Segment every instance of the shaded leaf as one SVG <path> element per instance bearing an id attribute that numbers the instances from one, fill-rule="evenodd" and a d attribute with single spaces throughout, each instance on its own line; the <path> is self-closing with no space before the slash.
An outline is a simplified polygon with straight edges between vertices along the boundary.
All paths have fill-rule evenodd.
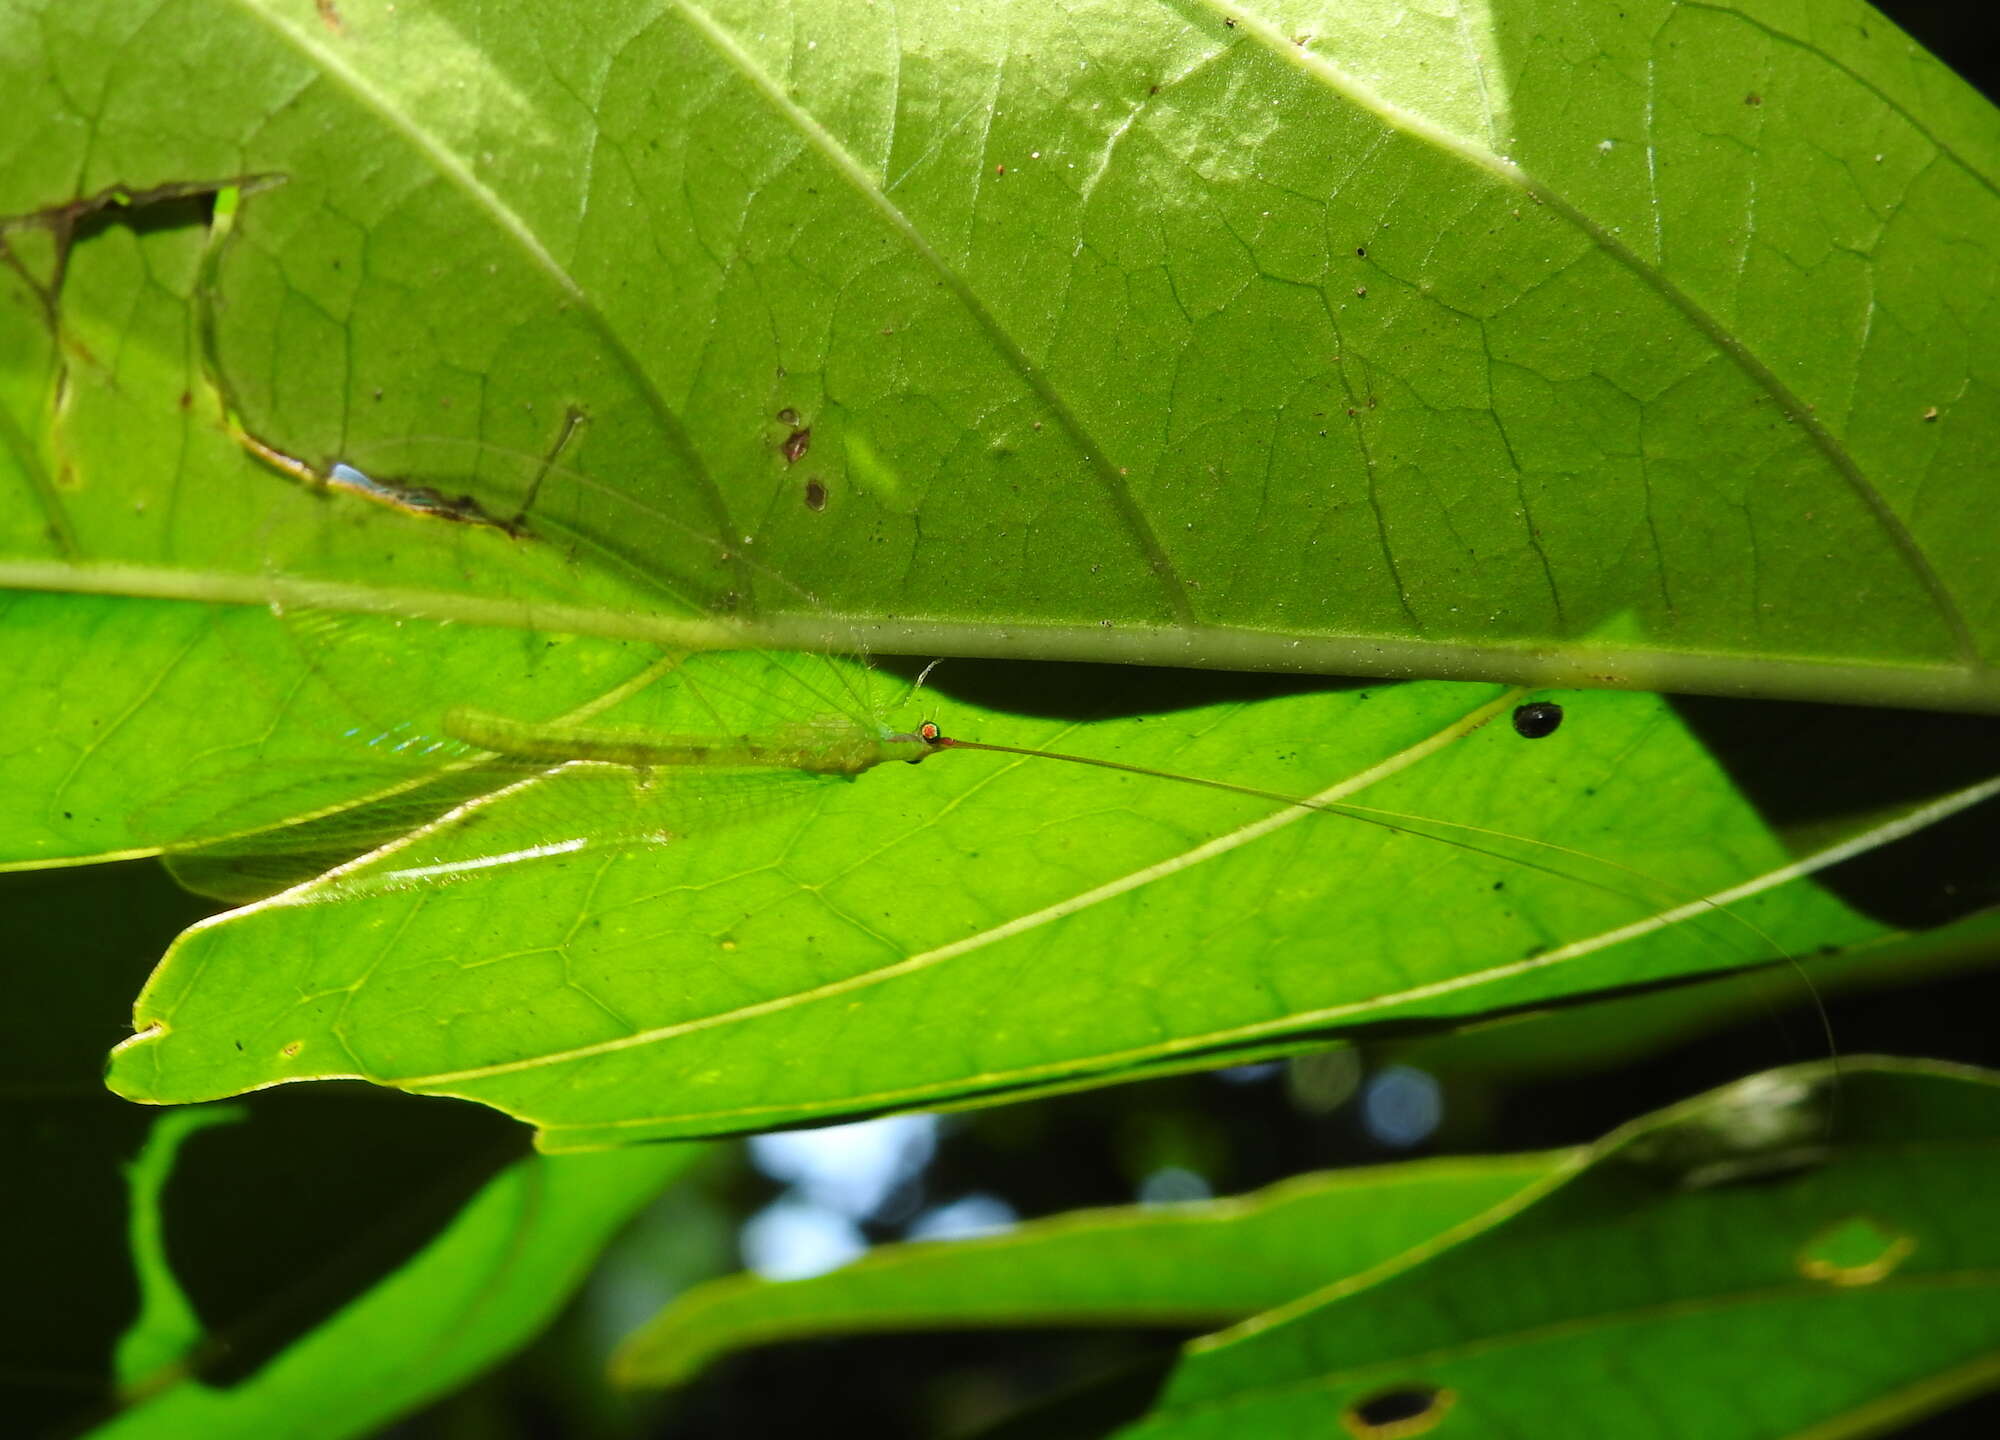
<path id="1" fill-rule="evenodd" d="M 1175 1206 L 1073 1213 L 989 1237 L 882 1247 L 842 1270 L 815 1279 L 779 1282 L 735 1275 L 692 1290 L 626 1342 L 614 1361 L 614 1376 L 630 1386 L 681 1384 L 727 1350 L 815 1335 L 963 1327 L 1112 1325 L 1149 1326 L 1218 1324 L 1284 1303 L 1341 1275 L 1362 1271 L 1479 1214 L 1547 1173 L 1560 1156 L 1527 1156 L 1488 1161 L 1443 1161 L 1303 1177 L 1237 1199 Z"/>
<path id="2" fill-rule="evenodd" d="M 547 1324 L 579 1284 L 609 1237 L 686 1164 L 692 1150 L 659 1147 L 589 1157 L 532 1157 L 518 1161 L 486 1185 L 440 1235 L 404 1266 L 243 1380 L 226 1387 L 211 1386 L 174 1368 L 126 1378 L 129 1406 L 116 1418 L 89 1432 L 100 1436 L 271 1435 L 338 1437 L 362 1435 L 454 1389 L 523 1345 Z"/>
<path id="3" fill-rule="evenodd" d="M 11 1168 L 0 1198 L 12 1298 L 6 1335 L 8 1429 L 26 1435 L 114 1432 L 143 1435 L 358 1435 L 449 1390 L 531 1338 L 565 1301 L 611 1233 L 692 1157 L 686 1146 L 562 1160 L 525 1158 L 504 1120 L 464 1107 L 417 1104 L 351 1087 L 261 1095 L 232 1105 L 149 1115 L 102 1092 L 101 1043 L 154 954 L 198 909 L 148 866 L 92 872 L 0 878 L 10 934 L 10 1003 L 0 1024 L 6 1102 L 0 1111 Z"/>
<path id="4" fill-rule="evenodd" d="M 1919 1061 L 1847 1060 L 1836 1078 L 1825 1065 L 1769 1072 L 1639 1121 L 1609 1136 L 1572 1175 L 1554 1177 L 1489 1215 L 1489 1228 L 1444 1250 L 1423 1249 L 1195 1345 L 1147 1421 L 1119 1433 L 1145 1437 L 1304 1433 L 1399 1410 L 1407 1420 L 1447 1412 L 1452 1435 L 1516 1435 L 1533 1430 L 1616 1435 L 1655 1425 L 1726 1438 L 1862 1432 L 1915 1416 L 1994 1383 L 2000 1314 L 1992 1295 L 1995 1239 L 1977 1197 L 1992 1184 L 2000 1117 L 1991 1073 Z"/>

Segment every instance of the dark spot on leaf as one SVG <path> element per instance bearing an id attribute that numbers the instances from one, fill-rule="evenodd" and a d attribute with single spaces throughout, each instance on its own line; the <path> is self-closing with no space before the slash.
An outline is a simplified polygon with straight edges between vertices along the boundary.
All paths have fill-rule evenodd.
<path id="1" fill-rule="evenodd" d="M 1755 92 L 1751 92 L 1745 96 L 1744 103 L 1749 106 L 1755 107 L 1760 106 L 1763 102 L 1761 95 Z"/>
<path id="2" fill-rule="evenodd" d="M 1367 254 L 1365 246 L 1356 247 L 1356 254 L 1358 257 L 1365 258 Z"/>
<path id="3" fill-rule="evenodd" d="M 823 511 L 826 507 L 828 499 L 828 489 L 819 477 L 808 478 L 805 488 L 805 502 L 808 508 L 815 512 Z"/>
<path id="4" fill-rule="evenodd" d="M 811 431 L 809 427 L 794 430 L 781 446 L 781 451 L 788 464 L 795 463 L 804 457 L 810 448 L 811 438 Z"/>
<path id="5" fill-rule="evenodd" d="M 1533 702 L 1518 707 L 1513 711 L 1512 722 L 1517 734 L 1526 739 L 1542 739 L 1554 733 L 1560 726 L 1564 717 L 1563 707 L 1553 702 Z"/>
<path id="6" fill-rule="evenodd" d="M 1398 1440 L 1423 1434 L 1438 1424 L 1454 1403 L 1455 1393 L 1433 1386 L 1416 1384 L 1399 1386 L 1376 1392 L 1350 1406 L 1342 1417 L 1345 1428 L 1352 1434 L 1365 1440 Z"/>

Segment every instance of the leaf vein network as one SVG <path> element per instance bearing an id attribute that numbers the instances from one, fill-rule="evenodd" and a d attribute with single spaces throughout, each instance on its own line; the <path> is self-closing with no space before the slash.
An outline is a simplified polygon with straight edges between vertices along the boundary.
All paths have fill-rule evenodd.
<path id="1" fill-rule="evenodd" d="M 704 502 L 724 544 L 733 530 L 720 490 L 668 400 L 599 305 L 538 238 L 525 219 L 473 173 L 462 160 L 362 76 L 338 52 L 308 36 L 250 0 L 234 0 L 239 9 L 246 10 L 318 68 L 323 78 L 338 82 L 428 160 L 440 176 L 493 220 L 530 263 L 555 285 L 602 340 L 651 413 L 662 438 L 702 488 Z"/>
<path id="2" fill-rule="evenodd" d="M 1267 20 L 1243 13 L 1223 0 L 1199 0 L 1209 10 L 1229 17 L 1239 34 L 1245 34 L 1283 62 L 1295 66 L 1353 104 L 1370 111 L 1392 127 L 1458 158 L 1517 188 L 1567 222 L 1607 256 L 1657 292 L 1726 355 L 1754 386 L 1772 397 L 1868 511 L 1930 602 L 1961 664 L 1970 671 L 1988 669 L 1962 607 L 1896 510 L 1816 412 L 1786 386 L 1768 364 L 1657 266 L 1650 263 L 1558 191 L 1537 180 L 1514 161 L 1461 138 L 1423 116 L 1395 104 L 1325 58 L 1294 45 Z M 1688 0 L 1690 8 L 1717 9 Z"/>
<path id="3" fill-rule="evenodd" d="M 1133 540 L 1146 555 L 1165 607 L 1179 625 L 1194 626 L 1196 617 L 1168 555 L 1123 476 L 1049 378 L 985 304 L 957 268 L 948 263 L 889 194 L 832 133 L 791 97 L 713 18 L 691 0 L 671 0 L 688 22 L 826 161 L 936 273 L 1000 355 L 1027 384 L 1083 454 Z"/>

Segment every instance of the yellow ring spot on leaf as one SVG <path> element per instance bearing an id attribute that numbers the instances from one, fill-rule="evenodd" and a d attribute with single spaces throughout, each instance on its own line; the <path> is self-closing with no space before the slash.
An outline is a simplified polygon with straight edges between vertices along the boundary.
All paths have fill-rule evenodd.
<path id="1" fill-rule="evenodd" d="M 1854 1215 L 1822 1228 L 1800 1251 L 1796 1261 L 1799 1273 L 1811 1280 L 1842 1287 L 1855 1287 L 1876 1283 L 1893 1273 L 1915 1248 L 1915 1237 L 1893 1230 L 1867 1215 Z"/>

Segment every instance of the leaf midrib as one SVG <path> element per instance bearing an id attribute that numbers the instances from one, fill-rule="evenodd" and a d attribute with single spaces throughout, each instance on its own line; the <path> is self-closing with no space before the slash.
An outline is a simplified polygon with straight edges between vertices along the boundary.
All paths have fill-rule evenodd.
<path id="1" fill-rule="evenodd" d="M 950 1093 L 960 1094 L 1143 1063 L 1325 1027 L 1368 1013 L 1436 998 L 1585 957 L 1623 941 L 1735 903 L 1879 847 L 2000 794 L 1999 776 L 1725 890 L 1523 961 L 1513 961 L 1388 994 L 1222 1030 L 1188 1034 L 1114 1053 L 1101 1053 L 957 1078 Z M 1279 812 L 1238 828 L 1168 860 L 956 942 L 818 988 L 565 1051 L 432 1076 L 372 1078 L 407 1089 L 440 1088 L 587 1059 L 676 1039 L 686 1034 L 742 1022 L 884 983 L 993 943 L 1075 910 L 1250 842 L 1307 812 Z M 794 1118 L 817 1113 L 810 1104 L 784 1103 L 649 1115 L 568 1127 L 602 1132 L 685 1125 L 691 1120 L 735 1126 L 775 1116 Z M 1372 769 L 1331 788 L 1349 792 L 1410 764 L 1512 703 L 1510 694 L 1463 717 Z M 857 1108 L 880 1109 L 937 1099 L 946 1088 L 934 1083 L 842 1097 L 835 1108 L 844 1113 Z"/>
<path id="2" fill-rule="evenodd" d="M 920 972 L 1049 924 L 1247 845 L 1315 813 L 1309 810 L 1282 807 L 1270 814 L 1231 829 L 1203 843 L 974 934 L 826 984 L 717 1013 L 541 1055 L 431 1075 L 395 1078 L 390 1082 L 402 1088 L 430 1088 L 464 1083 L 579 1061 L 667 1042 L 689 1034 L 821 1002 Z M 1315 799 L 1338 800 L 1417 762 L 1482 725 L 1513 703 L 1519 694 L 1510 691 L 1471 710 L 1424 739 L 1322 791 Z M 658 1123 L 656 1117 L 616 1124 Z"/>

